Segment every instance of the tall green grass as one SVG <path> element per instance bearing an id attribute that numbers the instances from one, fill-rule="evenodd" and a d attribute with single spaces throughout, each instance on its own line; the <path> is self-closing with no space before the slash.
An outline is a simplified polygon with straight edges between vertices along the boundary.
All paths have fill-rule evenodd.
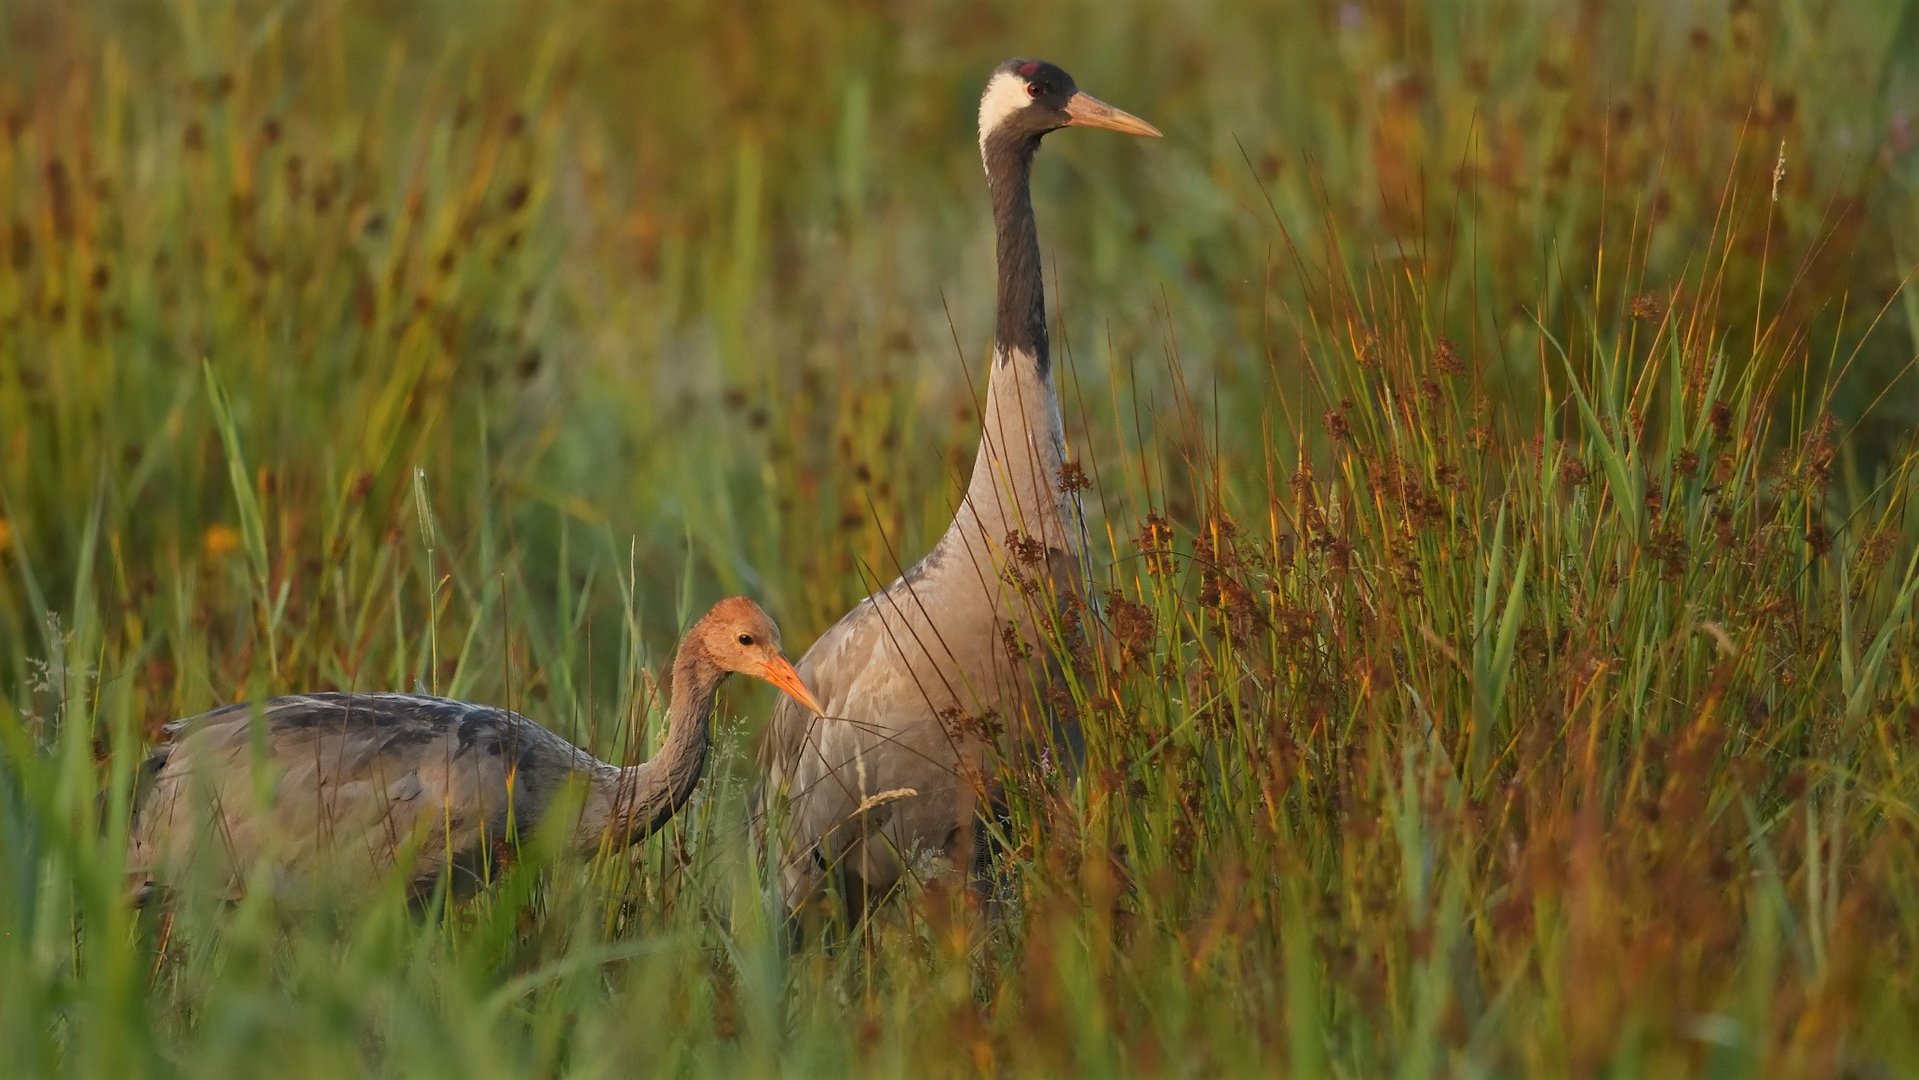
<path id="1" fill-rule="evenodd" d="M 929 5 L 909 12 L 686 4 L 143 5 L 8 4 L 0 21 L 0 1041 L 19 1075 L 834 1073 L 1895 1074 L 1919 1068 L 1915 733 L 1919 302 L 1907 287 L 1919 234 L 1919 5 L 1478 3 Z M 284 911 L 267 897 L 131 911 L 119 876 L 134 765 L 159 722 L 230 700 L 314 687 L 427 689 L 516 707 L 620 760 L 658 745 L 661 669 L 679 627 L 717 595 L 749 591 L 778 616 L 795 651 L 944 527 L 976 441 L 993 267 L 970 108 L 985 70 L 1007 53 L 1042 54 L 1170 134 L 1157 145 L 1068 132 L 1049 141 L 1037 177 L 1073 454 L 1090 478 L 1102 631 L 1066 665 L 1089 756 L 1076 779 L 1038 762 L 1019 772 L 1000 904 L 989 919 L 943 891 L 917 897 L 843 946 L 783 953 L 763 906 L 741 813 L 767 692 L 729 686 L 714 770 L 691 809 L 633 856 L 557 861 L 536 838 L 492 893 L 416 916 L 395 888 L 336 909 Z"/>

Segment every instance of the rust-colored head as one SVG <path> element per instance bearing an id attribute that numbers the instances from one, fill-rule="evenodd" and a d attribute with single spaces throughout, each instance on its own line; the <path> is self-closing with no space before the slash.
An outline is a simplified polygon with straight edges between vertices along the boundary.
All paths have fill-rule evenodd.
<path id="1" fill-rule="evenodd" d="M 721 600 L 687 632 L 688 643 L 697 645 L 702 655 L 722 671 L 747 675 L 770 683 L 816 714 L 825 712 L 783 653 L 778 627 L 759 605 L 744 596 Z"/>

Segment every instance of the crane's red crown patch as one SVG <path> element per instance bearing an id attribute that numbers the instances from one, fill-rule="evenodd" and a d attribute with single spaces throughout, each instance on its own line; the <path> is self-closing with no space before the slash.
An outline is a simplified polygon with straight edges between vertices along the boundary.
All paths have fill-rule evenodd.
<path id="1" fill-rule="evenodd" d="M 1017 69 L 1019 74 L 1023 76 L 1032 76 L 1037 72 L 1040 66 L 1038 62 L 1034 61 L 1030 61 L 1023 64 Z"/>

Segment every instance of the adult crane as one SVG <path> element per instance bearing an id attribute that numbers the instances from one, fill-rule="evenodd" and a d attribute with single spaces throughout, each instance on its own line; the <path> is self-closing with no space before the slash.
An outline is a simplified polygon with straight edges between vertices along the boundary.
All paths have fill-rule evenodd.
<path id="1" fill-rule="evenodd" d="M 143 897 L 155 886 L 194 884 L 236 897 L 263 862 L 274 886 L 360 887 L 404 864 L 411 892 L 422 896 L 447 872 L 462 893 L 483 882 L 485 866 L 514 831 L 530 835 L 556 806 L 577 807 L 567 835 L 577 853 L 635 844 L 662 826 L 687 802 L 701 778 L 710 741 L 709 721 L 718 686 L 732 672 L 769 681 L 811 710 L 820 707 L 781 650 L 779 631 L 768 615 L 750 599 L 731 598 L 717 604 L 683 635 L 673 664 L 667 738 L 657 757 L 627 768 L 609 764 L 523 716 L 496 707 L 426 696 L 395 693 L 314 693 L 232 705 L 166 726 L 167 739 L 146 761 L 151 785 L 131 828 L 128 870 L 134 894 Z M 572 786 L 579 799 L 561 797 Z"/>
<path id="2" fill-rule="evenodd" d="M 1062 599 L 1085 592 L 1084 537 L 1075 488 L 1067 476 L 1060 407 L 1051 372 L 1039 242 L 1028 180 L 1042 137 L 1064 127 L 1088 127 L 1158 137 L 1154 126 L 1080 91 L 1069 73 L 1044 60 L 1014 59 L 995 68 L 979 101 L 979 145 L 992 201 L 998 272 L 994 355 L 983 408 L 981 440 L 968 486 L 949 528 L 929 553 L 884 589 L 862 601 L 819 638 L 797 666 L 836 723 L 822 724 L 819 711 L 790 700 L 777 703 L 762 751 L 762 781 L 754 796 L 754 819 L 771 856 L 779 901 L 790 917 L 837 888 L 855 916 L 909 876 L 970 872 L 982 798 L 993 799 L 989 743 L 1005 758 L 1028 759 L 1048 748 L 1069 757 L 1080 749 L 1078 728 L 1045 708 L 1045 690 L 1056 675 L 1045 641 L 1055 633 Z"/>

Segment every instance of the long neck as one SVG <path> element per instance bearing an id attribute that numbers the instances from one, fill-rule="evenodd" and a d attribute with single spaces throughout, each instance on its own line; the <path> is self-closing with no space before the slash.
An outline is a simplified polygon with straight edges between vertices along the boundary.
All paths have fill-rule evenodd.
<path id="1" fill-rule="evenodd" d="M 985 145 L 985 159 L 995 224 L 998 282 L 996 312 L 996 369 L 1015 356 L 1025 357 L 1042 377 L 1049 372 L 1050 364 L 1040 250 L 1030 188 L 1030 173 L 1039 140 L 1029 136 L 989 137 Z"/>
<path id="2" fill-rule="evenodd" d="M 969 544 L 1002 544 L 1010 532 L 1041 540 L 1054 549 L 1073 550 L 1078 544 L 1077 523 L 1065 521 L 1068 504 L 1057 488 L 1064 459 L 1063 431 L 1059 403 L 1051 376 L 1040 250 L 1029 182 L 1037 138 L 1010 134 L 990 137 L 982 144 L 995 221 L 998 280 L 995 349 L 982 420 L 982 440 L 967 491 L 967 505 L 954 524 Z"/>
<path id="3" fill-rule="evenodd" d="M 637 765 L 610 771 L 597 782 L 582 822 L 581 841 L 596 848 L 602 835 L 610 833 L 615 843 L 636 844 L 667 823 L 688 801 L 702 776 L 710 742 L 710 719 L 717 688 L 724 675 L 695 645 L 682 644 L 673 667 L 667 739 L 656 757 Z"/>

